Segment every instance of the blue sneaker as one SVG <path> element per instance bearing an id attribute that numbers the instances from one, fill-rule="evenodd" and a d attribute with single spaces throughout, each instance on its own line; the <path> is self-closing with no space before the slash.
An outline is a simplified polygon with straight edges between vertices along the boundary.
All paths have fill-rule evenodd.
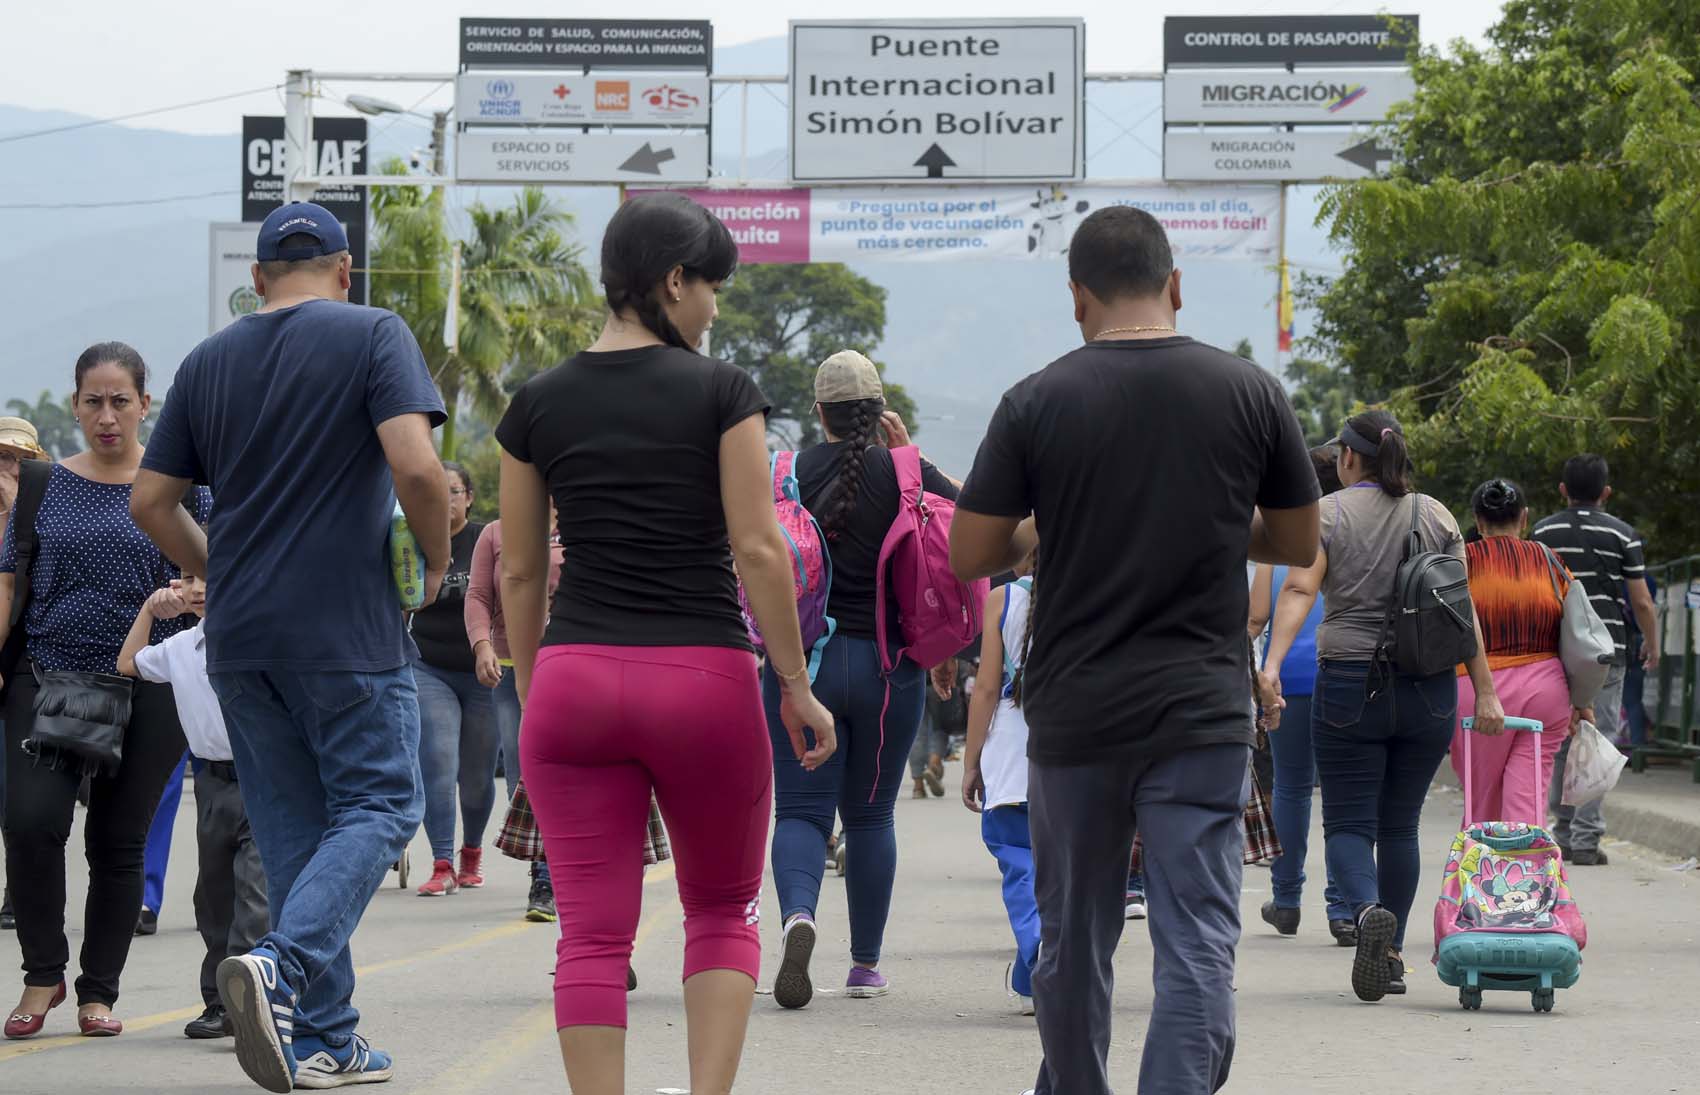
<path id="1" fill-rule="evenodd" d="M 295 1043 L 298 1064 L 295 1076 L 295 1086 L 300 1089 L 326 1089 L 357 1084 L 385 1082 L 392 1078 L 393 1062 L 388 1054 L 371 1048 L 364 1038 L 356 1034 L 342 1048 L 334 1047 L 317 1036 L 305 1035 Z"/>
<path id="2" fill-rule="evenodd" d="M 220 996 L 233 1027 L 238 1061 L 249 1078 L 267 1090 L 282 1095 L 293 1090 L 296 1062 L 292 1047 L 294 1014 L 297 997 L 282 976 L 278 955 L 270 947 L 259 947 L 246 954 L 226 958 L 217 966 L 216 978 Z"/>

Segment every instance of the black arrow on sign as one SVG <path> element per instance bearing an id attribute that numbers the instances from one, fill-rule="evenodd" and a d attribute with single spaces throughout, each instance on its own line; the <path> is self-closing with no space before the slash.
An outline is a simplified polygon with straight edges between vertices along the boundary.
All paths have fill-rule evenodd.
<path id="1" fill-rule="evenodd" d="M 1371 174 L 1378 174 L 1380 164 L 1393 158 L 1393 150 L 1380 145 L 1378 140 L 1374 137 L 1336 153 L 1340 158 L 1361 168 Z"/>
<path id="2" fill-rule="evenodd" d="M 661 175 L 661 164 L 676 159 L 676 154 L 671 148 L 653 149 L 650 143 L 645 142 L 643 146 L 620 165 L 619 170 L 652 175 Z"/>
<path id="3" fill-rule="evenodd" d="M 943 168 L 957 166 L 955 162 L 941 149 L 937 143 L 933 143 L 913 165 L 927 168 L 927 178 L 943 178 Z"/>

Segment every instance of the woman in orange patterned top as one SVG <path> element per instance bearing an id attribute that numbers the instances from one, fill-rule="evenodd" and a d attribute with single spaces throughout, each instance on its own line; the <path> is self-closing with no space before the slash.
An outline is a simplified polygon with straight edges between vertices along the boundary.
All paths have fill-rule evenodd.
<path id="1" fill-rule="evenodd" d="M 1471 742 L 1472 798 L 1466 820 L 1522 821 L 1538 825 L 1545 823 L 1546 789 L 1558 749 L 1580 718 L 1592 719 L 1592 711 L 1572 709 L 1559 647 L 1563 595 L 1572 579 L 1566 566 L 1541 544 L 1523 538 L 1529 524 L 1526 497 L 1514 482 L 1493 478 L 1476 489 L 1472 505 L 1481 539 L 1467 545 L 1470 586 L 1496 687 L 1506 714 L 1541 720 L 1546 731 L 1539 735 L 1509 732 L 1491 737 L 1477 735 Z M 1470 677 L 1459 670 L 1459 711 L 1472 711 L 1474 696 Z M 1454 769 L 1463 777 L 1463 730 L 1455 733 L 1451 756 Z M 1532 753 L 1540 751 L 1540 779 L 1536 782 Z"/>

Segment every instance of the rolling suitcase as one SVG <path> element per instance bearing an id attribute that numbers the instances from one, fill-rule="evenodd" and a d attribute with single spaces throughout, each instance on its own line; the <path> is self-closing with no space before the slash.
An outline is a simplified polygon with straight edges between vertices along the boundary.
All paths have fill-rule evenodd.
<path id="1" fill-rule="evenodd" d="M 1571 894 L 1558 845 L 1544 828 L 1526 822 L 1480 821 L 1469 818 L 1471 791 L 1469 748 L 1473 719 L 1463 719 L 1466 825 L 1452 844 L 1435 913 L 1436 950 L 1433 960 L 1442 983 L 1459 988 L 1460 1005 L 1469 1010 L 1480 1009 L 1485 991 L 1529 992 L 1536 1012 L 1552 1012 L 1557 989 L 1572 987 L 1579 979 L 1586 927 Z M 1543 724 L 1530 719 L 1506 718 L 1507 731 L 1543 732 Z M 1538 789 L 1541 750 L 1534 750 Z"/>

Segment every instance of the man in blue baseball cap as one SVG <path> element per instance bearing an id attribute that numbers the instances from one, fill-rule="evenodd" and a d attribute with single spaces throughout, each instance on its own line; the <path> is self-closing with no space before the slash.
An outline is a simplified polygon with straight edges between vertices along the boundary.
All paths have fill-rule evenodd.
<path id="1" fill-rule="evenodd" d="M 329 211 L 313 203 L 291 203 L 271 213 L 259 232 L 253 285 L 266 304 L 200 343 L 178 369 L 131 494 L 133 518 L 186 573 L 207 577 L 206 653 L 209 676 L 229 729 L 242 795 L 267 876 L 272 929 L 251 952 L 224 959 L 216 976 L 234 1030 L 238 1060 L 251 1079 L 275 1093 L 387 1080 L 393 1062 L 358 1034 L 350 940 L 362 912 L 422 821 L 424 795 L 416 773 L 420 722 L 408 637 L 387 561 L 387 536 L 398 499 L 427 563 L 427 601 L 434 600 L 450 555 L 447 483 L 431 437 L 445 410 L 413 334 L 392 312 L 347 303 L 352 265 L 345 231 Z M 211 485 L 216 504 L 204 535 L 178 503 L 192 483 Z"/>

